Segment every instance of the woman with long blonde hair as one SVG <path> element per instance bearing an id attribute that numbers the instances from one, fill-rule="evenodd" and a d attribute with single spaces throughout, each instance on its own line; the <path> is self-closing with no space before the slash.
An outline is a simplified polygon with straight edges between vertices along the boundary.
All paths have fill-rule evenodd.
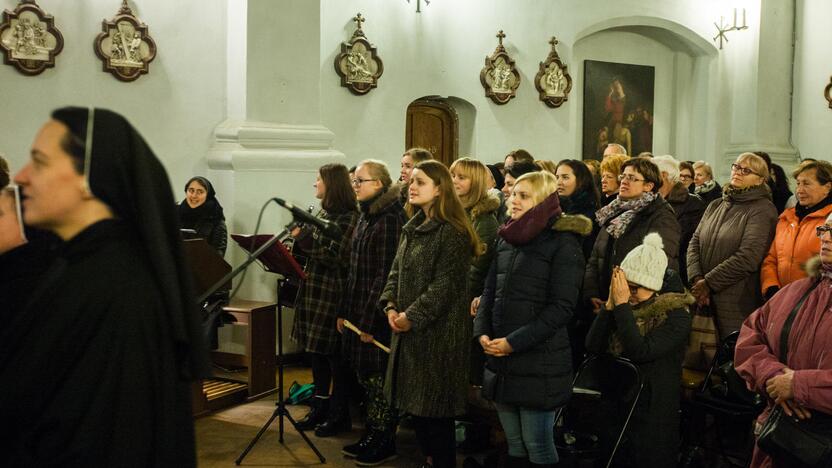
<path id="1" fill-rule="evenodd" d="M 409 207 L 419 209 L 404 227 L 394 262 L 380 301 L 384 308 L 393 337 L 385 382 L 385 395 L 398 413 L 412 415 L 420 445 L 426 457 L 430 457 L 434 467 L 453 467 L 455 458 L 454 417 L 465 413 L 468 381 L 467 370 L 448 363 L 468 362 L 471 322 L 468 318 L 468 296 L 459 293 L 459 285 L 465 281 L 471 258 L 481 254 L 484 250 L 455 191 L 448 168 L 436 161 L 424 161 L 414 168 L 408 193 Z"/>

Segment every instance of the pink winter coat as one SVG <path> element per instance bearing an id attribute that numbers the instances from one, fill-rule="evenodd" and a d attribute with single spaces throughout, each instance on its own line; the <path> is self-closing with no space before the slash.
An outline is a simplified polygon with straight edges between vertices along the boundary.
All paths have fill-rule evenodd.
<path id="1" fill-rule="evenodd" d="M 797 313 L 789 336 L 787 365 L 795 371 L 793 384 L 796 402 L 814 412 L 819 411 L 832 415 L 832 280 L 825 278 L 809 295 Z M 764 305 L 749 316 L 743 323 L 735 351 L 735 367 L 751 389 L 765 395 L 767 380 L 781 373 L 785 366 L 779 359 L 780 334 L 785 321 L 795 305 L 809 288 L 820 276 L 820 264 L 817 257 L 807 268 L 809 277 L 788 284 Z M 751 468 L 785 468 L 771 460 L 767 454 L 755 447 Z M 773 406 L 771 399 L 768 406 L 758 419 L 760 423 L 764 422 Z"/>

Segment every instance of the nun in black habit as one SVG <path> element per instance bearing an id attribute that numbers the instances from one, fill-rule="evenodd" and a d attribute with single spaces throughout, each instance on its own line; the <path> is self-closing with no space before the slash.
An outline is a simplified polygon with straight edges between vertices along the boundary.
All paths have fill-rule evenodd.
<path id="1" fill-rule="evenodd" d="M 25 223 L 55 232 L 63 241 L 24 309 L 9 326 L 15 332 L 0 344 L 0 416 L 0 466 L 100 466 L 187 467 L 196 465 L 191 400 L 191 381 L 207 374 L 207 358 L 200 337 L 190 279 L 184 263 L 174 198 L 165 170 L 140 135 L 122 116 L 109 111 L 66 108 L 55 111 L 32 143 L 31 160 L 14 178 L 22 190 Z"/>
<path id="2" fill-rule="evenodd" d="M 190 229 L 194 231 L 197 238 L 202 238 L 223 257 L 227 246 L 227 229 L 223 209 L 216 197 L 216 192 L 208 179 L 200 176 L 195 176 L 190 179 L 185 186 L 185 199 L 179 204 L 178 211 L 182 229 Z"/>

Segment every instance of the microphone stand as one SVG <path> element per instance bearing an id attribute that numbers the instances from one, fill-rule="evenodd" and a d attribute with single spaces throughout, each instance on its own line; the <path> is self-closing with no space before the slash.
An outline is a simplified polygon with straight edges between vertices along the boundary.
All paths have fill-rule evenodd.
<path id="1" fill-rule="evenodd" d="M 284 365 L 282 339 L 282 307 L 280 298 L 278 297 L 277 323 L 278 327 L 278 384 L 276 408 L 270 418 L 235 461 L 235 464 L 239 466 L 244 458 L 259 440 L 274 420 L 279 417 L 279 441 L 283 444 L 284 423 L 282 419 L 286 418 L 318 457 L 321 463 L 326 463 L 325 457 L 302 430 L 298 428 L 297 423 L 286 408 L 283 393 L 283 383 Z M 287 224 L 281 233 L 274 236 L 256 250 L 241 264 L 223 277 L 198 298 L 197 304 L 201 304 L 212 294 L 243 271 L 261 255 L 279 241 L 286 238 L 293 226 L 294 221 Z"/>

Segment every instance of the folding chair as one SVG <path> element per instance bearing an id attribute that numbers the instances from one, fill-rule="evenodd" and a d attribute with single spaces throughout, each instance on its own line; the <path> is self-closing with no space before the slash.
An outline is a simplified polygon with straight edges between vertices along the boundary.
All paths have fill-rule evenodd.
<path id="1" fill-rule="evenodd" d="M 696 466 L 703 453 L 714 448 L 704 446 L 704 434 L 710 429 L 714 430 L 717 443 L 716 450 L 724 461 L 732 466 L 748 466 L 753 448 L 754 439 L 751 433 L 752 423 L 765 407 L 765 400 L 759 395 L 748 390 L 745 383 L 733 368 L 734 351 L 740 331 L 735 331 L 727 336 L 721 341 L 704 380 L 687 405 L 688 417 L 682 419 L 692 423 L 684 432 L 688 441 L 684 444 L 687 448 L 683 450 L 684 456 L 680 467 L 687 468 Z M 726 421 L 747 422 L 749 430 L 747 437 L 748 442 L 743 463 L 739 464 L 730 459 L 725 449 L 721 429 Z M 713 424 L 707 425 L 707 415 L 714 417 Z"/>
<path id="2" fill-rule="evenodd" d="M 576 466 L 592 459 L 594 466 L 610 467 L 630 421 L 643 387 L 643 379 L 636 365 L 627 359 L 608 355 L 601 355 L 588 357 L 580 366 L 573 381 L 573 395 L 568 404 L 556 412 L 555 443 L 564 466 Z"/>

